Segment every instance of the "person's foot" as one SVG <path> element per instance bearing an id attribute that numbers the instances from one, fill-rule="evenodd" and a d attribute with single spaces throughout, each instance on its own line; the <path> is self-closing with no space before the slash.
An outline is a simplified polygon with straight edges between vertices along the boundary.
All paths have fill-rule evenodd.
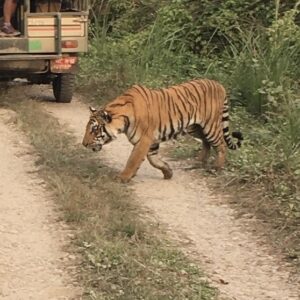
<path id="1" fill-rule="evenodd" d="M 0 36 L 12 37 L 19 36 L 20 34 L 20 32 L 14 29 L 14 27 L 10 24 L 3 24 L 3 26 L 1 28 Z"/>

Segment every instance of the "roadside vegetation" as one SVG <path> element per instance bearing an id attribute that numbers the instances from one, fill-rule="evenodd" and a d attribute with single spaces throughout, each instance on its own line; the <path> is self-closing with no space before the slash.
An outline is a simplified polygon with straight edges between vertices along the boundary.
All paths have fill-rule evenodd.
<path id="1" fill-rule="evenodd" d="M 265 223 L 272 241 L 282 249 L 290 261 L 300 265 L 300 109 L 299 86 L 300 44 L 299 16 L 300 3 L 296 1 L 265 0 L 201 1 L 189 0 L 113 1 L 99 1 L 94 1 L 90 34 L 90 52 L 81 59 L 80 91 L 93 91 L 93 101 L 100 105 L 116 96 L 134 83 L 141 83 L 151 87 L 167 86 L 193 78 L 207 77 L 219 80 L 227 87 L 231 101 L 231 127 L 242 131 L 245 136 L 245 141 L 240 151 L 230 153 L 228 165 L 225 172 L 215 178 L 220 186 L 239 191 L 237 200 L 243 211 L 252 213 Z M 178 145 L 173 155 L 183 158 L 194 153 L 197 147 L 189 140 Z"/>
<path id="2" fill-rule="evenodd" d="M 24 101 L 22 93 L 12 96 L 9 91 L 1 94 L 1 106 L 9 107 L 17 112 L 17 124 L 26 134 L 34 147 L 38 158 L 36 163 L 39 168 L 39 174 L 43 178 L 62 212 L 62 217 L 71 227 L 74 231 L 75 237 L 69 251 L 73 251 L 79 258 L 78 280 L 84 287 L 84 299 L 194 299 L 209 300 L 216 299 L 216 290 L 209 286 L 199 268 L 177 250 L 175 245 L 168 242 L 159 227 L 151 222 L 142 221 L 140 214 L 131 198 L 130 187 L 120 184 L 111 180 L 115 172 L 103 165 L 97 157 L 77 146 L 72 136 L 62 130 L 56 119 L 52 118 L 45 112 L 40 104 L 34 101 Z"/>

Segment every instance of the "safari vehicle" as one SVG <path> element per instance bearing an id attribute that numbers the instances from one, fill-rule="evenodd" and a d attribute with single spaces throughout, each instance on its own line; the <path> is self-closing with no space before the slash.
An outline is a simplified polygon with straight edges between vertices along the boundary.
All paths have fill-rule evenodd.
<path id="1" fill-rule="evenodd" d="M 16 12 L 12 21 L 14 27 L 20 31 L 22 35 L 15 37 L 0 37 L 0 81 L 8 81 L 18 78 L 26 78 L 30 83 L 43 84 L 48 84 L 52 83 L 53 91 L 56 101 L 66 103 L 71 102 L 73 94 L 75 82 L 75 75 L 78 68 L 78 53 L 87 51 L 88 27 L 88 0 L 32 0 L 19 0 Z M 0 18 L 4 8 L 0 7 Z M 1 1 L 2 6 L 4 1 Z"/>

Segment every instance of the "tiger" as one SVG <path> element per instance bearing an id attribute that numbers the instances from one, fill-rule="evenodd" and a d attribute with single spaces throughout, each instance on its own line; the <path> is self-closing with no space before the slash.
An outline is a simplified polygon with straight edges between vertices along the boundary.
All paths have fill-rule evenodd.
<path id="1" fill-rule="evenodd" d="M 101 108 L 97 109 L 90 107 L 90 116 L 82 142 L 83 146 L 99 152 L 102 147 L 116 139 L 119 134 L 125 134 L 133 148 L 124 169 L 117 177 L 124 183 L 129 182 L 136 174 L 139 168 L 146 157 L 151 165 L 161 171 L 165 179 L 172 178 L 173 172 L 169 165 L 158 157 L 160 143 L 172 139 L 176 139 L 179 134 L 190 134 L 193 138 L 202 140 L 202 149 L 197 158 L 206 165 L 212 146 L 216 151 L 215 168 L 220 169 L 224 168 L 226 152 L 227 147 L 232 150 L 239 148 L 243 139 L 242 133 L 237 131 L 229 134 L 229 108 L 225 88 L 219 82 L 208 79 L 196 79 L 181 84 L 159 89 L 151 89 L 141 85 L 134 85 L 122 94 Z M 232 137 L 237 139 L 237 143 L 233 142 Z"/>

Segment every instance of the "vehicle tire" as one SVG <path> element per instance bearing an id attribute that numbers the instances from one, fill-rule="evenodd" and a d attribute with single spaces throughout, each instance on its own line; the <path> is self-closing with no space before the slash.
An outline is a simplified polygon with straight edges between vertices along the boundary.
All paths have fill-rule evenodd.
<path id="1" fill-rule="evenodd" d="M 72 99 L 75 86 L 75 74 L 69 73 L 62 73 L 57 75 L 54 79 L 52 83 L 54 96 L 57 102 L 66 103 L 70 103 Z"/>

